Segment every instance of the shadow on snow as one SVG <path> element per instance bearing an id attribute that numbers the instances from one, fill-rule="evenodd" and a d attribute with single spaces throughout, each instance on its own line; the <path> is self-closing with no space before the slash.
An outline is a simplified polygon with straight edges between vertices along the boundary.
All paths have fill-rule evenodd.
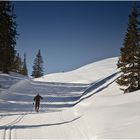
<path id="1" fill-rule="evenodd" d="M 83 116 L 78 116 L 80 117 L 77 117 L 71 120 L 67 121 L 54 123 L 46 124 L 32 125 L 18 125 L 14 124 L 16 125 L 12 124 L 13 125 L 9 124 L 6 126 L 7 125 L 0 126 L 0 130 L 5 129 L 16 129 L 14 128 L 19 129 L 23 129 L 34 128 L 43 127 L 47 126 L 45 127 L 60 125 L 67 124 L 75 121 L 82 117 Z"/>

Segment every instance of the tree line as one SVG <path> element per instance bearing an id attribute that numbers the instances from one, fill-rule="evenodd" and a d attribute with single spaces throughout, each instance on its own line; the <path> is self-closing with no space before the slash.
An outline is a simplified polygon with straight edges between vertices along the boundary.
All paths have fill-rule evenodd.
<path id="1" fill-rule="evenodd" d="M 26 63 L 26 54 L 24 54 L 24 58 L 22 59 L 20 55 L 16 50 L 15 48 L 16 46 L 16 41 L 19 35 L 17 32 L 16 13 L 15 15 L 14 9 L 14 5 L 9 1 L 0 1 L 0 71 L 2 71 L 4 73 L 14 72 L 19 73 L 23 75 L 28 75 L 28 71 Z M 40 50 L 39 50 L 34 61 L 32 76 L 36 78 L 42 76 L 43 74 L 43 61 Z"/>

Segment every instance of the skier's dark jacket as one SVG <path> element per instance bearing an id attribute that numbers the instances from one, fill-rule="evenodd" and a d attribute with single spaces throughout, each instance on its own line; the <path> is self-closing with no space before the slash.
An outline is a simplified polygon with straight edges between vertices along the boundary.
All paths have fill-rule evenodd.
<path id="1" fill-rule="evenodd" d="M 39 94 L 34 97 L 34 101 L 37 103 L 39 103 L 41 99 L 43 99 L 43 97 L 41 97 Z"/>

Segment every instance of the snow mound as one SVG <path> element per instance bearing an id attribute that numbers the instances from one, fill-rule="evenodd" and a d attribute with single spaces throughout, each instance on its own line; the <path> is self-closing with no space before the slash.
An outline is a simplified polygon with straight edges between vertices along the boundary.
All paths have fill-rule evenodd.
<path id="1" fill-rule="evenodd" d="M 11 74 L 5 74 L 0 72 L 0 87 L 1 91 L 3 89 L 8 89 L 9 88 L 13 85 L 20 81 L 21 80 L 29 78 L 27 77 L 17 73 L 11 72 L 9 73 Z"/>

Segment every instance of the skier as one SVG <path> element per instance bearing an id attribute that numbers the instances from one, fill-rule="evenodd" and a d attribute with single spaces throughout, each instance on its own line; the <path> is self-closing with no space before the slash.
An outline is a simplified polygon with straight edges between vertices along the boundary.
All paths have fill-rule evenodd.
<path id="1" fill-rule="evenodd" d="M 40 101 L 40 100 L 44 98 L 42 97 L 38 94 L 34 97 L 35 105 L 35 111 L 38 112 L 39 111 Z M 34 103 L 33 104 L 34 106 Z"/>

